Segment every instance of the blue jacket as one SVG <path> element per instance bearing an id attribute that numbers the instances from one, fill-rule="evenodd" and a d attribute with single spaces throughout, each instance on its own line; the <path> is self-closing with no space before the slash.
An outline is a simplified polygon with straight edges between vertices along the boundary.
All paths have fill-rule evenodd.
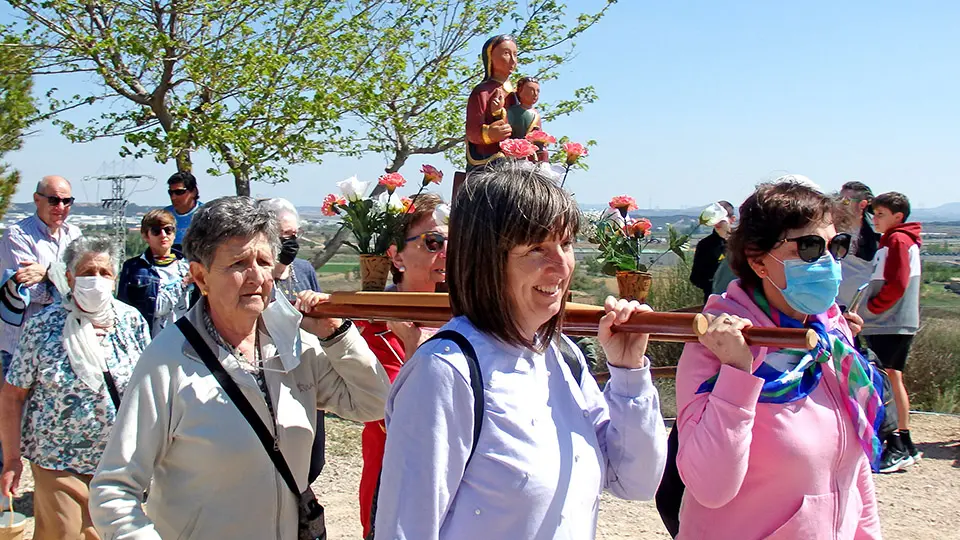
<path id="1" fill-rule="evenodd" d="M 117 298 L 138 310 L 146 320 L 152 332 L 154 321 L 154 316 L 160 285 L 160 274 L 154 265 L 152 253 L 149 248 L 139 256 L 131 258 L 124 262 L 119 276 Z M 190 303 L 191 307 L 196 301 L 196 287 L 194 287 L 191 294 Z M 183 259 L 183 254 L 174 248 L 173 253 L 178 260 Z"/>

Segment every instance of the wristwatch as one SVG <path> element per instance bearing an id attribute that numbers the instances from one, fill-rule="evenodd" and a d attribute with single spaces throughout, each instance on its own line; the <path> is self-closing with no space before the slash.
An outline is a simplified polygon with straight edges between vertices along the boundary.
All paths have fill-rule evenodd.
<path id="1" fill-rule="evenodd" d="M 353 325 L 352 319 L 345 319 L 341 325 L 331 334 L 325 338 L 318 338 L 321 343 L 327 343 L 341 336 L 347 332 Z"/>

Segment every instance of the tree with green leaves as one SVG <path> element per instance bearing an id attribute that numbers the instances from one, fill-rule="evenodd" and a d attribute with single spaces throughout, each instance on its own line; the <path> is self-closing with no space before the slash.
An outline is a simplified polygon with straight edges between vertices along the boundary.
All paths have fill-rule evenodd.
<path id="1" fill-rule="evenodd" d="M 364 63 L 363 93 L 359 93 L 347 109 L 349 117 L 359 126 L 351 128 L 350 145 L 341 154 L 380 153 L 387 162 L 386 173 L 398 171 L 412 155 L 444 154 L 453 163 L 465 163 L 465 109 L 472 87 L 482 79 L 483 69 L 480 59 L 480 46 L 487 37 L 500 33 L 513 34 L 519 50 L 518 75 L 532 76 L 543 82 L 557 79 L 560 68 L 574 59 L 576 38 L 597 23 L 617 0 L 600 0 L 594 12 L 575 14 L 563 3 L 552 0 L 410 0 L 390 4 L 366 20 L 364 31 L 369 37 L 366 45 L 353 50 L 353 64 Z M 578 111 L 598 98 L 592 85 L 576 89 L 569 98 L 537 106 L 544 122 Z M 342 231 L 327 242 L 324 250 L 315 255 L 314 264 L 320 266 L 335 254 L 346 234 Z"/>
<path id="2" fill-rule="evenodd" d="M 362 90 L 353 83 L 363 68 L 362 58 L 354 65 L 352 51 L 368 39 L 361 31 L 386 0 L 356 0 L 346 3 L 323 0 L 148 0 L 7 0 L 19 17 L 15 26 L 25 46 L 38 54 L 35 74 L 73 74 L 95 78 L 101 90 L 93 95 L 60 96 L 55 88 L 47 94 L 46 104 L 52 112 L 104 103 L 84 126 L 59 118 L 54 121 L 72 142 L 86 142 L 105 137 L 122 137 L 121 156 L 153 156 L 159 163 L 175 160 L 179 170 L 191 170 L 193 151 L 208 150 L 216 163 L 210 174 L 232 174 L 238 195 L 249 195 L 251 180 L 284 181 L 287 163 L 319 162 L 323 154 L 341 148 L 339 123 L 344 113 L 341 104 L 352 101 Z"/>
<path id="3" fill-rule="evenodd" d="M 15 42 L 8 37 L 0 41 L 0 159 L 8 152 L 19 150 L 22 146 L 25 131 L 36 118 L 37 113 L 32 95 L 32 78 L 30 74 L 30 57 L 25 51 L 14 48 Z M 20 180 L 20 172 L 0 161 L 0 219 L 4 215 L 15 193 Z"/>

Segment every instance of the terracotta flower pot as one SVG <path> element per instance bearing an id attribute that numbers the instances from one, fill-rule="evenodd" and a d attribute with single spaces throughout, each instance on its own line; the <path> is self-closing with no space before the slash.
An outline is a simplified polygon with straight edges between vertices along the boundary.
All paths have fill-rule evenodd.
<path id="1" fill-rule="evenodd" d="M 649 272 L 631 271 L 617 271 L 616 275 L 619 293 L 620 297 L 629 300 L 636 300 L 642 303 L 645 303 L 649 294 L 652 283 L 652 276 Z"/>
<path id="2" fill-rule="evenodd" d="M 384 255 L 370 255 L 364 254 L 360 256 L 360 273 L 363 291 L 382 291 L 386 288 L 387 279 L 390 275 L 391 261 L 389 257 Z"/>

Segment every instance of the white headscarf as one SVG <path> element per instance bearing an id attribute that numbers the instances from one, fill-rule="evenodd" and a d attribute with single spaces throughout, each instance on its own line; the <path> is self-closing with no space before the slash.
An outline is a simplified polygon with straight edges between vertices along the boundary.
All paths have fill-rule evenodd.
<path id="1" fill-rule="evenodd" d="M 108 327 L 114 322 L 116 310 L 114 304 L 118 300 L 112 299 L 106 308 L 97 313 L 88 313 L 78 308 L 71 294 L 63 301 L 63 305 L 68 312 L 63 330 L 63 341 L 70 363 L 71 367 L 79 379 L 94 391 L 99 392 L 104 383 L 103 373 L 108 369 L 104 356 L 103 349 L 93 326 Z"/>

